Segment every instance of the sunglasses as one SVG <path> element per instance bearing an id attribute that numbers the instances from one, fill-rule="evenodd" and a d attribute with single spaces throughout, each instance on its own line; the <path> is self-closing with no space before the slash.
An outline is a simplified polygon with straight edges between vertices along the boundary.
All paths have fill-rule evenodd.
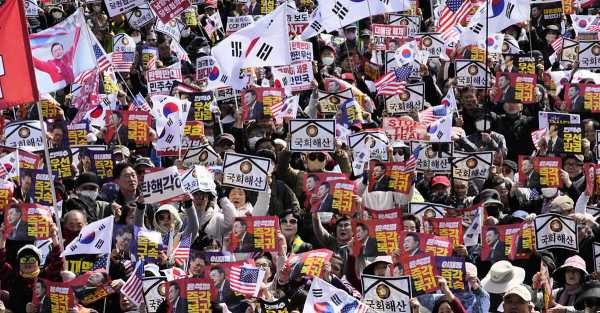
<path id="1" fill-rule="evenodd" d="M 37 258 L 33 256 L 28 256 L 30 257 L 22 257 L 19 259 L 19 263 L 22 264 L 31 264 L 37 262 Z"/>
<path id="2" fill-rule="evenodd" d="M 291 219 L 285 219 L 281 220 L 282 223 L 286 223 L 295 225 L 296 223 L 297 225 L 298 220 L 293 218 Z"/>
<path id="3" fill-rule="evenodd" d="M 308 156 L 308 157 L 310 161 L 314 161 L 318 159 L 320 162 L 324 162 L 325 160 L 325 155 L 324 155 L 321 153 L 310 153 Z"/>

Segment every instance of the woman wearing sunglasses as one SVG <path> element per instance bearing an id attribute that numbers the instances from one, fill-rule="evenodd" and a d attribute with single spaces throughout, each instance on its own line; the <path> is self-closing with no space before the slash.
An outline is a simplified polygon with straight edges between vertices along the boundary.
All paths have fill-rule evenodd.
<path id="1" fill-rule="evenodd" d="M 311 244 L 304 242 L 298 234 L 299 215 L 294 213 L 291 211 L 284 211 L 280 216 L 280 225 L 281 231 L 285 238 L 287 243 L 291 243 L 287 245 L 287 251 L 288 255 L 292 253 L 294 254 L 309 251 L 313 248 Z"/>

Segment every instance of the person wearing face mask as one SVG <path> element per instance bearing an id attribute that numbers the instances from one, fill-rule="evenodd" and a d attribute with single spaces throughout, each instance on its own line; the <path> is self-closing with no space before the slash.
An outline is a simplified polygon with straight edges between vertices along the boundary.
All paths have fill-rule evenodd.
<path id="1" fill-rule="evenodd" d="M 480 112 L 475 120 L 475 128 L 478 131 L 467 136 L 465 140 L 458 140 L 459 148 L 469 152 L 486 151 L 499 151 L 505 158 L 508 152 L 506 146 L 506 141 L 503 135 L 490 129 L 494 129 L 494 122 L 491 115 Z M 464 142 L 469 144 L 460 144 Z M 471 149 L 475 148 L 475 150 Z"/>
<path id="2" fill-rule="evenodd" d="M 49 26 L 53 26 L 59 23 L 64 20 L 65 16 L 65 11 L 64 13 L 63 9 L 59 6 L 51 8 L 50 11 L 50 18 L 47 19 L 48 21 Z"/>
<path id="3" fill-rule="evenodd" d="M 92 172 L 83 172 L 76 180 L 76 190 L 74 195 L 64 202 L 63 207 L 63 212 L 65 213 L 75 209 L 79 209 L 85 214 L 86 220 L 90 223 L 112 215 L 113 212 L 109 203 L 98 199 L 99 189 L 99 181 L 97 175 Z"/>
<path id="4" fill-rule="evenodd" d="M 324 44 L 320 44 L 321 49 L 320 58 L 321 62 L 323 65 L 323 69 L 329 74 L 333 73 L 333 69 L 335 66 L 336 52 L 334 48 L 332 46 Z"/>
<path id="5" fill-rule="evenodd" d="M 501 115 L 499 121 L 497 129 L 499 133 L 503 135 L 507 144 L 507 159 L 517 160 L 519 155 L 529 155 L 531 151 L 534 151 L 534 148 L 530 133 L 538 129 L 537 112 L 531 112 L 532 116 L 526 116 L 522 114 L 523 107 L 523 103 L 505 102 L 503 106 L 505 114 Z"/>
<path id="6" fill-rule="evenodd" d="M 357 34 L 358 28 L 356 24 L 351 24 L 344 27 L 344 34 L 346 41 L 345 46 L 347 43 L 348 49 L 358 48 L 357 38 Z"/>

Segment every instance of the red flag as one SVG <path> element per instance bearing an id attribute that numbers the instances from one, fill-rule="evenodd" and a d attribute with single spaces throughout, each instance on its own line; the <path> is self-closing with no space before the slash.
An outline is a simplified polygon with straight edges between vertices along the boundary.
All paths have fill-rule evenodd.
<path id="1" fill-rule="evenodd" d="M 5 108 L 37 101 L 39 96 L 36 84 L 26 22 L 22 0 L 6 0 L 2 5 L 0 2 L 0 43 L 0 65 L 0 108 Z"/>

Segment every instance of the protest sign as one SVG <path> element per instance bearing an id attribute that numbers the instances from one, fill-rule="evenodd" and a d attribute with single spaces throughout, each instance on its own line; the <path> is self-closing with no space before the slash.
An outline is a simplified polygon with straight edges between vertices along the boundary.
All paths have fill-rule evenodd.
<path id="1" fill-rule="evenodd" d="M 600 112 L 600 85 L 579 83 L 577 84 L 564 84 L 565 96 L 565 110 L 571 112 L 582 112 L 585 110 L 590 110 L 593 112 Z"/>
<path id="2" fill-rule="evenodd" d="M 52 218 L 53 214 L 50 208 L 41 205 L 35 204 L 20 204 L 19 207 L 20 208 L 24 218 L 22 222 L 25 222 L 27 225 L 27 237 L 31 238 L 35 238 L 37 240 L 42 240 L 47 239 L 51 237 L 51 225 L 54 223 Z M 18 236 L 18 227 L 16 227 L 17 234 Z"/>
<path id="3" fill-rule="evenodd" d="M 408 256 L 421 256 L 427 254 L 435 256 L 450 256 L 452 253 L 452 244 L 449 238 L 445 237 L 437 236 L 425 233 L 405 232 L 400 232 L 399 241 L 401 243 L 404 250 Z"/>
<path id="4" fill-rule="evenodd" d="M 314 75 L 311 62 L 303 61 L 287 66 L 282 66 L 273 68 L 273 75 L 276 83 L 275 86 L 279 87 L 277 83 L 280 83 L 282 88 L 290 88 L 294 92 L 308 90 L 312 89 L 312 83 L 314 79 Z"/>
<path id="5" fill-rule="evenodd" d="M 264 191 L 267 186 L 267 177 L 270 172 L 272 164 L 270 159 L 266 158 L 227 152 L 225 154 L 223 165 L 223 184 L 232 187 L 238 187 L 249 190 L 260 191 Z"/>
<path id="6" fill-rule="evenodd" d="M 310 205 L 313 210 L 315 210 L 320 206 L 321 198 L 326 196 L 326 191 L 334 181 L 347 179 L 347 176 L 345 174 L 337 173 L 306 173 L 304 177 L 303 184 L 304 187 L 303 190 L 306 194 L 306 200 Z M 320 186 L 326 184 L 322 187 Z"/>
<path id="7" fill-rule="evenodd" d="M 410 256 L 403 266 L 405 270 L 409 272 L 412 279 L 412 283 L 414 284 L 414 291 L 418 294 L 422 294 L 432 292 L 438 289 L 437 279 L 435 278 L 437 270 L 435 261 L 433 256 Z"/>
<path id="8" fill-rule="evenodd" d="M 165 283 L 167 282 L 167 278 L 163 276 L 159 276 L 157 277 L 144 277 L 142 281 L 143 281 L 143 287 L 144 303 L 146 308 L 146 312 L 151 313 L 156 313 L 161 303 L 163 303 L 165 296 Z"/>
<path id="9" fill-rule="evenodd" d="M 439 58 L 445 48 L 445 43 L 440 33 L 422 33 L 424 34 L 419 34 L 417 38 L 419 39 L 421 49 L 429 52 L 429 57 L 435 59 Z"/>
<path id="10" fill-rule="evenodd" d="M 331 119 L 316 119 L 311 120 L 299 119 L 292 119 L 289 123 L 291 137 L 289 151 L 334 151 L 336 143 L 335 134 L 335 120 Z"/>
<path id="11" fill-rule="evenodd" d="M 89 151 L 89 154 L 91 162 L 91 169 L 97 176 L 99 180 L 104 182 L 109 181 L 113 179 L 113 170 L 116 163 L 113 153 L 110 151 Z"/>
<path id="12" fill-rule="evenodd" d="M 159 261 L 159 250 L 165 250 L 168 248 L 164 245 L 161 233 L 159 232 L 142 229 L 135 229 L 134 238 L 134 242 L 131 247 L 132 247 L 132 253 L 137 261 L 141 261 L 145 264 L 154 263 Z"/>
<path id="13" fill-rule="evenodd" d="M 149 132 L 149 128 L 151 124 L 151 118 L 149 112 L 137 111 L 123 111 L 122 113 L 124 116 L 125 125 L 127 129 L 127 139 L 131 140 L 137 144 L 142 145 L 149 144 L 150 140 Z"/>
<path id="14" fill-rule="evenodd" d="M 216 292 L 210 279 L 206 278 L 183 278 L 168 282 L 165 288 L 169 292 L 166 292 L 167 312 L 172 313 L 179 313 L 190 312 L 199 313 L 212 312 L 211 305 L 211 301 L 215 299 Z"/>
<path id="15" fill-rule="evenodd" d="M 578 233 L 575 220 L 571 218 L 552 213 L 548 213 L 537 216 L 534 221 L 535 229 L 536 244 L 535 246 L 536 250 L 544 250 L 554 248 L 560 248 L 579 252 L 578 241 Z"/>
<path id="16" fill-rule="evenodd" d="M 578 61 L 579 53 L 578 55 L 579 49 L 579 42 L 580 41 L 564 37 L 563 36 L 562 48 L 560 52 L 559 57 L 560 64 L 564 66 L 571 65 Z"/>
<path id="17" fill-rule="evenodd" d="M 94 271 L 86 272 L 72 280 L 69 283 L 75 295 L 85 306 L 103 299 L 116 292 L 116 291 L 111 285 L 111 279 L 105 269 L 100 269 Z"/>
<path id="18" fill-rule="evenodd" d="M 264 251 L 267 252 L 272 251 L 276 251 L 277 247 L 277 233 L 279 230 L 279 218 L 272 216 L 255 216 L 253 217 L 239 217 L 235 220 L 229 246 L 229 251 L 240 253 Z"/>
<path id="19" fill-rule="evenodd" d="M 303 253 L 290 256 L 287 261 L 289 265 L 296 266 L 300 266 L 301 268 L 300 272 L 305 275 L 308 276 L 322 277 L 323 273 L 323 269 L 326 263 L 330 261 L 333 254 L 332 250 L 324 249 L 316 249 Z"/>
<path id="20" fill-rule="evenodd" d="M 257 300 L 259 300 L 260 308 L 261 312 L 270 313 L 277 313 L 281 312 L 282 313 L 291 312 L 292 310 L 290 306 L 289 301 L 287 298 L 283 298 L 273 301 L 267 301 L 260 298 Z"/>
<path id="21" fill-rule="evenodd" d="M 383 277 L 361 274 L 362 286 L 363 302 L 371 309 L 377 312 L 386 313 L 403 312 L 412 313 L 412 309 L 410 305 L 410 300 L 412 297 L 412 285 L 410 276 L 390 277 Z"/>
<path id="22" fill-rule="evenodd" d="M 160 68 L 162 69 L 151 70 L 147 71 L 148 93 L 151 95 L 170 95 L 171 90 L 173 86 L 174 81 L 182 81 L 182 76 L 180 68 L 172 67 Z"/>
<path id="23" fill-rule="evenodd" d="M 6 212 L 9 208 L 12 201 L 14 186 L 12 183 L 8 182 L 0 182 L 0 209 L 2 212 Z"/>
<path id="24" fill-rule="evenodd" d="M 242 92 L 242 100 L 243 120 L 262 120 L 272 118 L 272 112 L 271 110 L 272 106 L 282 101 L 285 96 L 285 92 L 282 88 L 260 87 L 249 89 Z"/>
<path id="25" fill-rule="evenodd" d="M 332 198 L 331 209 L 335 212 L 340 215 L 346 215 L 350 216 L 355 213 L 356 207 L 354 204 L 354 200 L 355 188 L 354 181 L 348 180 L 338 180 L 333 182 L 330 190 L 330 194 Z M 327 210 L 328 200 L 326 197 L 325 199 L 321 201 L 321 205 L 320 209 Z"/>
<path id="26" fill-rule="evenodd" d="M 105 256 L 100 256 L 93 254 L 82 254 L 80 255 L 70 255 L 65 257 L 65 261 L 66 269 L 78 275 L 94 270 L 99 268 L 94 268 L 95 264 L 102 263 L 97 261 Z"/>
<path id="27" fill-rule="evenodd" d="M 579 40 L 577 62 L 578 60 L 578 68 L 583 69 L 594 69 L 600 66 L 600 41 Z"/>
<path id="28" fill-rule="evenodd" d="M 353 228 L 356 235 L 353 247 L 352 248 L 355 256 L 372 257 L 390 255 L 399 249 L 398 237 L 403 228 L 401 218 L 385 219 L 381 219 L 379 219 L 360 221 L 353 221 Z"/>
<path id="29" fill-rule="evenodd" d="M 198 26 L 198 16 L 197 12 L 199 7 L 195 5 L 191 5 L 191 6 L 185 9 L 182 13 L 181 18 L 183 21 L 185 25 L 191 27 Z"/>
<path id="30" fill-rule="evenodd" d="M 156 70 L 157 68 L 157 61 L 159 60 L 158 49 L 153 47 L 144 47 L 142 50 L 141 58 L 142 64 L 142 68 L 145 70 Z"/>
<path id="31" fill-rule="evenodd" d="M 570 154 L 583 154 L 582 138 L 583 140 L 582 127 L 579 125 L 560 125 L 558 128 L 558 140 L 553 142 L 557 145 L 549 148 L 552 152 L 559 151 L 563 153 Z M 553 128 L 551 125 L 551 137 Z"/>
<path id="32" fill-rule="evenodd" d="M 337 113 L 339 105 L 345 101 L 353 99 L 353 93 L 351 89 L 347 89 L 337 92 L 327 92 L 319 90 L 318 93 L 319 104 L 320 112 L 326 114 L 333 114 Z"/>
<path id="33" fill-rule="evenodd" d="M 385 104 L 386 112 L 392 115 L 395 115 L 408 112 L 419 111 L 423 110 L 424 102 L 424 83 L 419 83 L 417 84 L 407 84 L 404 89 L 399 94 L 385 97 Z"/>
<path id="34" fill-rule="evenodd" d="M 491 83 L 489 80 L 491 79 L 492 75 L 488 70 L 486 66 L 482 62 L 467 60 L 460 60 L 455 60 L 456 76 L 457 86 L 460 87 L 483 88 L 490 87 Z"/>
<path id="35" fill-rule="evenodd" d="M 254 18 L 250 15 L 246 15 L 242 16 L 231 16 L 227 17 L 226 31 L 226 35 L 229 35 L 245 27 L 254 23 Z"/>
<path id="36" fill-rule="evenodd" d="M 535 232 L 533 223 L 529 222 L 524 222 L 516 235 L 512 234 L 508 235 L 513 237 L 510 238 L 511 242 L 511 246 L 509 260 L 528 259 L 535 250 L 534 242 L 535 240 Z"/>
<path id="37" fill-rule="evenodd" d="M 157 203 L 162 201 L 166 201 L 185 194 L 184 190 L 182 189 L 181 180 L 176 166 L 172 166 L 164 169 L 159 169 L 150 173 L 146 173 L 141 187 L 141 192 L 145 203 Z"/>
<path id="38" fill-rule="evenodd" d="M 375 159 L 383 161 L 388 161 L 387 146 L 389 142 L 387 137 L 382 129 L 371 129 L 353 134 L 348 136 L 349 145 L 353 152 L 353 157 L 358 153 L 356 152 L 365 149 L 370 152 L 370 159 Z"/>
<path id="39" fill-rule="evenodd" d="M 36 0 L 26 0 L 24 1 L 25 15 L 27 17 L 35 17 L 39 16 L 39 9 L 38 4 Z"/>
<path id="40" fill-rule="evenodd" d="M 88 129 L 87 124 L 83 123 L 76 123 L 67 125 L 67 138 L 69 146 L 76 145 L 83 145 L 87 144 L 87 139 Z"/>
<path id="41" fill-rule="evenodd" d="M 188 120 L 201 121 L 213 121 L 213 109 L 215 106 L 214 101 L 214 97 L 212 92 L 202 92 L 200 93 L 194 93 L 190 95 L 191 106 L 190 107 L 190 111 L 188 114 Z"/>
<path id="42" fill-rule="evenodd" d="M 213 73 L 215 66 L 216 61 L 215 61 L 214 57 L 210 56 L 203 56 L 196 59 L 196 74 L 195 78 L 199 83 L 203 83 L 207 81 L 208 77 L 212 75 L 218 75 L 218 73 Z"/>
<path id="43" fill-rule="evenodd" d="M 434 143 L 426 141 L 410 141 L 410 149 L 412 154 L 417 154 L 417 161 L 416 172 L 423 172 L 429 171 L 441 174 L 449 174 L 452 169 L 451 159 L 454 153 L 454 146 L 453 142 L 439 142 Z"/>
<path id="44" fill-rule="evenodd" d="M 506 260 L 510 253 L 512 241 L 520 229 L 520 225 L 485 225 L 482 230 L 482 234 L 484 237 L 482 241 L 481 260 L 490 260 L 491 262 L 495 262 L 499 260 Z"/>
<path id="45" fill-rule="evenodd" d="M 535 102 L 535 90 L 537 82 L 537 77 L 533 74 L 499 72 L 496 75 L 496 85 L 495 102 L 521 102 L 526 104 Z"/>
<path id="46" fill-rule="evenodd" d="M 295 34 L 300 34 L 308 27 L 309 23 L 309 12 L 300 12 L 295 10 L 291 12 L 288 12 L 287 17 L 288 24 L 289 30 L 290 35 Z M 292 41 L 289 42 L 292 43 Z"/>
<path id="47" fill-rule="evenodd" d="M 142 3 L 132 10 L 126 13 L 126 17 L 127 21 L 132 28 L 136 29 L 140 29 L 155 19 L 154 13 L 152 11 L 148 3 Z"/>
<path id="48" fill-rule="evenodd" d="M 34 292 L 33 303 L 44 312 L 63 313 L 67 313 L 71 310 L 75 303 L 74 294 L 70 287 L 70 283 L 56 282 L 40 278 L 37 278 L 36 283 L 36 289 L 42 293 L 37 296 Z"/>
<path id="49" fill-rule="evenodd" d="M 387 136 L 390 140 L 397 141 L 405 141 L 412 140 L 416 139 L 415 131 L 419 124 L 418 122 L 406 117 L 383 117 L 383 121 L 382 128 L 384 129 Z"/>
<path id="50" fill-rule="evenodd" d="M 383 162 L 371 161 L 370 168 L 372 173 L 368 182 L 369 192 L 374 191 L 392 191 L 405 194 L 409 194 L 412 186 L 413 171 L 408 168 L 406 162 Z"/>
<path id="51" fill-rule="evenodd" d="M 31 236 L 29 236 L 28 228 L 29 228 L 27 221 L 28 210 L 27 206 L 13 206 L 9 207 L 4 207 L 4 225 L 6 225 L 4 232 L 4 237 L 13 240 L 19 240 L 23 241 L 28 240 L 32 240 Z"/>
<path id="52" fill-rule="evenodd" d="M 562 188 L 562 181 L 560 177 L 560 171 L 562 168 L 562 159 L 557 157 L 535 157 L 533 161 L 534 170 L 539 176 L 539 185 L 542 187 L 553 187 Z"/>
<path id="53" fill-rule="evenodd" d="M 30 181 L 30 187 L 27 193 L 27 197 L 30 197 L 34 203 L 38 203 L 43 205 L 52 206 L 52 191 L 50 185 L 50 179 L 47 170 L 30 170 L 20 169 L 19 178 L 22 182 Z"/>
<path id="54" fill-rule="evenodd" d="M 580 124 L 580 114 L 574 114 L 554 112 L 547 112 L 541 111 L 543 112 L 538 112 L 538 129 L 546 129 L 550 127 L 550 125 Z"/>
<path id="55" fill-rule="evenodd" d="M 421 221 L 421 225 L 425 225 L 423 221 L 435 218 L 443 218 L 446 212 L 450 211 L 451 207 L 433 203 L 421 202 L 409 202 L 409 213 L 414 215 L 418 217 Z"/>
<path id="56" fill-rule="evenodd" d="M 184 126 L 183 133 L 184 139 L 195 140 L 199 140 L 204 137 L 204 123 L 201 121 L 186 121 L 186 123 Z"/>
<path id="57" fill-rule="evenodd" d="M 463 227 L 462 223 L 463 219 L 456 217 L 445 217 L 443 218 L 435 218 L 431 219 L 433 226 L 433 233 L 438 236 L 447 237 L 449 238 L 454 246 L 462 245 L 463 241 Z"/>
<path id="58" fill-rule="evenodd" d="M 162 33 L 170 37 L 178 42 L 180 41 L 181 33 L 185 26 L 178 18 L 174 18 L 167 22 L 168 23 L 163 23 L 159 18 L 154 25 L 154 30 L 158 32 Z"/>
<path id="59" fill-rule="evenodd" d="M 479 179 L 484 180 L 488 178 L 490 169 L 492 162 L 492 156 L 493 152 L 472 152 L 470 153 L 454 152 L 452 161 L 453 177 L 455 179 L 469 181 L 475 179 Z"/>
<path id="60" fill-rule="evenodd" d="M 389 13 L 388 16 L 388 25 L 402 25 L 408 28 L 407 36 L 413 36 L 420 32 L 420 28 L 421 22 L 422 17 L 418 15 L 407 15 L 395 13 Z"/>
<path id="61" fill-rule="evenodd" d="M 195 164 L 203 165 L 209 167 L 216 165 L 220 159 L 220 157 L 214 150 L 211 145 L 200 145 L 202 146 L 187 149 L 183 154 L 182 158 L 184 167 L 189 167 Z"/>
<path id="62" fill-rule="evenodd" d="M 445 257 L 439 256 L 435 258 L 436 264 L 437 269 L 440 276 L 446 279 L 449 288 L 454 292 L 460 292 L 464 291 L 467 286 L 465 262 L 464 258 L 449 257 Z"/>
<path id="63" fill-rule="evenodd" d="M 40 121 L 30 120 L 23 121 L 18 121 L 7 124 L 4 133 L 6 146 L 17 148 L 32 152 L 43 150 L 42 126 Z"/>
<path id="64" fill-rule="evenodd" d="M 104 0 L 104 2 L 108 11 L 108 16 L 113 17 L 117 15 L 122 14 L 131 10 L 137 6 L 143 5 L 146 2 L 142 0 Z"/>
<path id="65" fill-rule="evenodd" d="M 74 177 L 75 173 L 73 172 L 72 163 L 72 158 L 71 154 L 70 149 L 52 149 L 49 151 L 50 163 L 51 168 L 54 176 L 62 179 L 65 178 Z"/>
<path id="66" fill-rule="evenodd" d="M 154 0 L 149 3 L 151 8 L 155 12 L 157 16 L 163 23 L 167 23 L 174 18 L 182 13 L 186 9 L 191 6 L 191 2 L 188 0 L 178 0 L 174 1 L 162 0 Z"/>

